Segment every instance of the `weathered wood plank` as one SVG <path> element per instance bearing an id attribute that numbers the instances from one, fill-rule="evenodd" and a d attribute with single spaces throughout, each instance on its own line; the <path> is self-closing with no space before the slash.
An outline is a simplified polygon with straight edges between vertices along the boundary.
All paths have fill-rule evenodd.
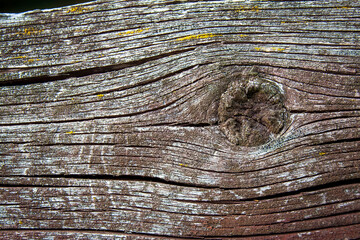
<path id="1" fill-rule="evenodd" d="M 354 212 L 359 209 L 359 184 L 348 184 L 335 187 L 327 187 L 320 190 L 312 190 L 294 193 L 287 196 L 248 200 L 241 201 L 237 196 L 241 193 L 236 190 L 226 190 L 176 186 L 147 181 L 99 180 L 81 180 L 75 179 L 65 180 L 58 178 L 50 180 L 46 178 L 3 178 L 2 181 L 15 186 L 3 188 L 2 193 L 11 208 L 4 206 L 8 209 L 2 215 L 7 218 L 9 228 L 30 228 L 34 227 L 44 229 L 72 229 L 74 225 L 81 229 L 103 229 L 126 232 L 140 232 L 145 231 L 150 234 L 165 232 L 171 236 L 217 235 L 226 236 L 230 230 L 232 235 L 241 235 L 281 233 L 294 229 L 301 231 L 356 224 L 358 220 L 358 213 Z M 30 187 L 16 187 L 19 180 Z M 147 223 L 140 226 L 138 221 Z"/>
<path id="2" fill-rule="evenodd" d="M 22 238 L 129 239 L 214 238 L 241 237 L 254 239 L 341 238 L 359 238 L 360 182 L 360 124 L 359 25 L 360 5 L 358 1 L 164 1 L 98 1 L 77 6 L 12 15 L 0 15 L 0 161 L 0 238 Z M 260 78 L 279 87 L 289 117 L 283 129 L 264 145 L 250 147 L 235 145 L 229 141 L 219 128 L 218 106 L 231 82 Z"/>
<path id="3" fill-rule="evenodd" d="M 0 232 L 0 235 L 10 239 L 14 238 L 37 239 L 43 239 L 47 237 L 53 237 L 63 239 L 121 239 L 143 239 L 147 240 L 158 239 L 181 239 L 179 238 L 165 237 L 157 236 L 149 236 L 137 234 L 126 234 L 110 232 L 103 233 L 88 231 L 89 232 L 66 231 L 65 230 L 59 231 L 32 231 L 27 230 L 23 231 L 8 231 Z M 359 235 L 357 233 L 359 230 L 359 225 L 348 227 L 341 227 L 333 228 L 329 231 L 330 230 L 321 230 L 311 231 L 296 233 L 282 234 L 272 235 L 266 235 L 266 239 L 300 239 L 312 237 L 310 238 L 314 239 L 323 239 L 329 237 L 329 232 L 332 238 L 337 239 L 341 239 L 344 235 L 345 232 L 349 238 L 355 238 Z M 264 239 L 264 236 L 259 236 L 257 237 L 222 237 L 221 239 Z M 206 239 L 219 239 L 215 237 L 209 237 Z M 184 239 L 195 239 L 193 238 L 181 238 Z"/>

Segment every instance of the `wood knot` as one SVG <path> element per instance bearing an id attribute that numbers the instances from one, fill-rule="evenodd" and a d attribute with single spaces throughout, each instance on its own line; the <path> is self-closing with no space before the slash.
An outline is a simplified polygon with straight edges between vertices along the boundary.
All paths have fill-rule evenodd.
<path id="1" fill-rule="evenodd" d="M 281 131 L 285 124 L 288 118 L 288 113 L 284 105 L 284 98 L 279 87 L 275 84 L 268 81 L 264 80 L 257 76 L 251 76 L 246 79 L 238 80 L 230 83 L 226 91 L 222 94 L 218 110 L 220 129 L 233 144 L 244 146 L 258 146 L 264 144 Z"/>

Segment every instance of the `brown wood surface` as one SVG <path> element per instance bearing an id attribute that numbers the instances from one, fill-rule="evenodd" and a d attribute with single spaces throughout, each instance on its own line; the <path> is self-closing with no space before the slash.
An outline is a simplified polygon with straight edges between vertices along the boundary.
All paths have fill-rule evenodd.
<path id="1" fill-rule="evenodd" d="M 359 49 L 360 2 L 349 0 L 325 1 L 192 1 L 159 0 L 130 1 L 107 0 L 49 10 L 40 10 L 19 14 L 0 14 L 0 239 L 238 239 L 360 239 L 360 68 Z M 288 115 L 281 131 L 272 133 L 266 143 L 236 145 L 236 141 L 230 141 L 219 123 L 219 106 L 235 83 L 252 82 L 256 77 L 276 86 Z"/>

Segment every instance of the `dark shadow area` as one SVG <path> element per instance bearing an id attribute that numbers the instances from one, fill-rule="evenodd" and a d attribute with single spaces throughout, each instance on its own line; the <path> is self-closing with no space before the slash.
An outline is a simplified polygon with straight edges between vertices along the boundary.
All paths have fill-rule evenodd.
<path id="1" fill-rule="evenodd" d="M 47 9 L 59 7 L 72 5 L 91 1 L 89 0 L 0 0 L 0 13 L 18 13 L 32 10 L 37 9 Z"/>

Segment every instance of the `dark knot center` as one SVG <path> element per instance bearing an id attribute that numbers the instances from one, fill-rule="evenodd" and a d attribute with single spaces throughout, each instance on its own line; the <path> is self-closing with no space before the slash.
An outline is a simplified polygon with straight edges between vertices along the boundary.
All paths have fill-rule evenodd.
<path id="1" fill-rule="evenodd" d="M 222 94 L 218 111 L 220 127 L 221 130 L 233 144 L 245 146 L 256 146 L 261 145 L 269 141 L 272 137 L 280 132 L 284 126 L 288 117 L 287 111 L 284 105 L 284 98 L 279 87 L 275 84 L 255 76 L 245 80 L 235 81 L 229 84 L 228 89 Z"/>

